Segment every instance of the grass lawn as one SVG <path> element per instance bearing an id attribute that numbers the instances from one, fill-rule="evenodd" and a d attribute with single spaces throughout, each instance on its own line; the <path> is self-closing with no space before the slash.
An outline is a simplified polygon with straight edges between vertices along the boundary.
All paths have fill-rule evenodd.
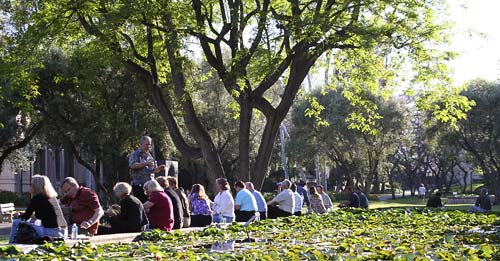
<path id="1" fill-rule="evenodd" d="M 0 244 L 7 244 L 8 242 L 8 238 L 6 235 L 5 237 L 1 236 L 0 237 Z"/>
<path id="2" fill-rule="evenodd" d="M 406 207 L 425 207 L 425 203 L 422 203 L 420 199 L 416 196 L 407 196 L 403 198 L 397 198 L 394 200 L 390 199 L 385 201 L 370 201 L 370 208 L 373 209 L 385 208 Z M 446 209 L 453 210 L 468 210 L 472 204 L 449 204 L 445 205 Z M 493 205 L 492 211 L 500 213 L 500 205 Z M 333 204 L 335 206 L 342 202 L 340 201 L 334 201 Z M 446 202 L 447 198 L 442 198 L 442 202 Z M 338 208 L 333 208 L 336 209 Z"/>

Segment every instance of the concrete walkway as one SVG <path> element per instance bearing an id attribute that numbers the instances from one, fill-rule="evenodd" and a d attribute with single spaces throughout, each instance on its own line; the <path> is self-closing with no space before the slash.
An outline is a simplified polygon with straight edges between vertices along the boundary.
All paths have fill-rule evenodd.
<path id="1" fill-rule="evenodd" d="M 98 245 L 110 243 L 130 243 L 134 241 L 141 233 L 121 233 L 117 234 L 101 235 L 90 237 L 80 235 L 78 240 L 72 240 L 68 239 L 64 241 L 70 247 L 81 241 L 90 243 Z M 12 223 L 0 223 L 0 238 L 7 240 L 10 234 Z M 26 253 L 36 248 L 38 245 L 15 244 L 22 252 Z M 184 233 L 186 233 L 193 231 L 199 231 L 204 229 L 207 227 L 191 227 L 178 230 Z M 4 246 L 9 244 L 0 244 L 0 247 Z"/>

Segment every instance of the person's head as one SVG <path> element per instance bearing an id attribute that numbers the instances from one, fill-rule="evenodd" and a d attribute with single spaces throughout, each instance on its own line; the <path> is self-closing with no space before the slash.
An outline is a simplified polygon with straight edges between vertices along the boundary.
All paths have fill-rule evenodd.
<path id="1" fill-rule="evenodd" d="M 245 188 L 245 186 L 243 182 L 242 181 L 238 181 L 236 182 L 235 182 L 234 186 L 236 190 L 236 191 L 240 192 L 239 191 Z"/>
<path id="2" fill-rule="evenodd" d="M 420 184 L 420 187 L 424 187 L 424 184 Z"/>
<path id="3" fill-rule="evenodd" d="M 143 186 L 144 191 L 146 195 L 149 195 L 155 192 L 164 191 L 162 187 L 160 185 L 156 180 L 148 180 Z"/>
<path id="4" fill-rule="evenodd" d="M 160 176 L 156 178 L 156 180 L 160 185 L 160 186 L 164 188 L 168 188 L 169 186 L 169 184 L 167 178 L 164 176 Z"/>
<path id="5" fill-rule="evenodd" d="M 288 189 L 290 189 L 292 183 L 287 179 L 285 179 L 280 183 L 282 183 L 281 186 L 283 190 Z"/>
<path id="6" fill-rule="evenodd" d="M 57 197 L 57 193 L 53 187 L 48 177 L 40 175 L 34 175 L 33 177 L 32 175 L 31 186 L 31 192 L 33 196 L 36 195 L 43 195 L 47 197 L 48 198 L 55 198 Z"/>
<path id="7" fill-rule="evenodd" d="M 306 183 L 305 181 L 301 179 L 300 181 L 299 179 L 298 185 L 302 187 L 303 187 L 307 184 Z"/>
<path id="8" fill-rule="evenodd" d="M 483 196 L 488 194 L 488 189 L 486 188 L 482 188 L 480 191 L 480 195 L 482 195 Z"/>
<path id="9" fill-rule="evenodd" d="M 216 191 L 219 192 L 225 191 L 230 189 L 229 184 L 227 180 L 228 179 L 223 178 L 220 178 L 216 179 Z"/>
<path id="10" fill-rule="evenodd" d="M 356 187 L 355 187 L 354 191 L 358 193 L 358 192 L 362 192 L 361 188 L 358 186 Z"/>
<path id="11" fill-rule="evenodd" d="M 319 194 L 322 194 L 323 192 L 323 186 L 321 185 L 316 185 L 316 189 Z"/>
<path id="12" fill-rule="evenodd" d="M 168 176 L 167 178 L 168 184 L 168 186 L 174 188 L 172 189 L 177 189 L 178 187 L 178 183 L 177 178 L 172 176 Z"/>
<path id="13" fill-rule="evenodd" d="M 318 191 L 317 191 L 315 186 L 310 186 L 309 189 L 309 194 L 312 195 L 319 195 Z"/>
<path id="14" fill-rule="evenodd" d="M 297 190 L 297 187 L 295 183 L 292 183 L 290 187 L 290 189 L 294 192 L 298 191 Z"/>
<path id="15" fill-rule="evenodd" d="M 251 182 L 246 182 L 246 188 L 251 191 L 252 191 L 256 188 L 254 188 L 254 184 Z"/>
<path id="16" fill-rule="evenodd" d="M 113 190 L 116 196 L 120 199 L 122 199 L 130 195 L 132 188 L 128 183 L 124 182 L 119 182 L 114 185 Z"/>
<path id="17" fill-rule="evenodd" d="M 66 195 L 71 198 L 76 198 L 78 192 L 79 186 L 77 180 L 72 177 L 68 177 L 64 179 L 61 185 L 61 189 L 64 195 Z"/>
<path id="18" fill-rule="evenodd" d="M 438 197 L 441 197 L 442 193 L 441 195 L 441 192 L 437 192 L 434 194 Z"/>
<path id="19" fill-rule="evenodd" d="M 191 189 L 191 194 L 198 198 L 199 199 L 209 200 L 209 199 L 205 192 L 204 186 L 200 184 L 194 184 Z"/>
<path id="20" fill-rule="evenodd" d="M 353 192 L 353 191 L 352 187 L 348 186 L 345 188 L 345 192 L 347 195 L 351 195 Z"/>
<path id="21" fill-rule="evenodd" d="M 152 140 L 151 137 L 147 136 L 142 136 L 140 141 L 141 145 L 141 151 L 144 152 L 149 152 L 150 149 L 152 144 Z"/>

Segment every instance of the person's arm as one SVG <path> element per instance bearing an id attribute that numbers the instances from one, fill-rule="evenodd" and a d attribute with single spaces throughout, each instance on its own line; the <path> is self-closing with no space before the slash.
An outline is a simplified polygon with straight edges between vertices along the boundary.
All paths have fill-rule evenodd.
<path id="1" fill-rule="evenodd" d="M 98 208 L 94 209 L 94 212 L 93 216 L 86 221 L 83 221 L 80 225 L 81 228 L 86 229 L 90 227 L 94 224 L 100 220 L 100 219 L 104 214 L 104 210 L 99 206 Z"/>
<path id="2" fill-rule="evenodd" d="M 241 197 L 239 193 L 236 196 L 234 206 L 235 211 L 236 210 L 240 210 L 241 208 L 241 203 L 242 205 L 241 198 Z"/>
<path id="3" fill-rule="evenodd" d="M 149 201 L 146 201 L 143 205 L 144 209 L 147 211 L 152 207 L 154 206 L 154 203 Z"/>
<path id="4" fill-rule="evenodd" d="M 283 192 L 281 192 L 270 201 L 266 203 L 268 204 L 266 205 L 275 205 L 280 203 L 283 199 L 282 200 L 283 194 Z"/>

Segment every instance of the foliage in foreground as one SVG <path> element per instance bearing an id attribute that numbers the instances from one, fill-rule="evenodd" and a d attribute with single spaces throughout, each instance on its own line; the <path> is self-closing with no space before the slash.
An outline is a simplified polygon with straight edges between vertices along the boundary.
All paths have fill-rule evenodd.
<path id="1" fill-rule="evenodd" d="M 276 220 L 267 220 L 253 224 L 246 228 L 238 224 L 234 224 L 225 229 L 210 227 L 202 231 L 183 234 L 179 232 L 168 233 L 159 231 L 146 232 L 142 234 L 143 241 L 130 244 L 110 244 L 95 246 L 83 243 L 70 248 L 65 245 L 46 244 L 27 254 L 20 254 L 12 245 L 0 249 L 0 258 L 6 257 L 15 260 L 110 260 L 114 259 L 127 260 L 180 260 L 345 260 L 372 260 L 376 259 L 389 260 L 498 260 L 500 256 L 500 217 L 495 214 L 471 214 L 458 211 L 448 212 L 438 212 L 421 209 L 389 209 L 390 210 L 348 211 L 336 211 L 327 215 L 312 215 Z M 244 243 L 236 243 L 233 251 L 219 252 L 211 251 L 211 243 L 245 239 L 248 235 L 260 242 Z"/>

